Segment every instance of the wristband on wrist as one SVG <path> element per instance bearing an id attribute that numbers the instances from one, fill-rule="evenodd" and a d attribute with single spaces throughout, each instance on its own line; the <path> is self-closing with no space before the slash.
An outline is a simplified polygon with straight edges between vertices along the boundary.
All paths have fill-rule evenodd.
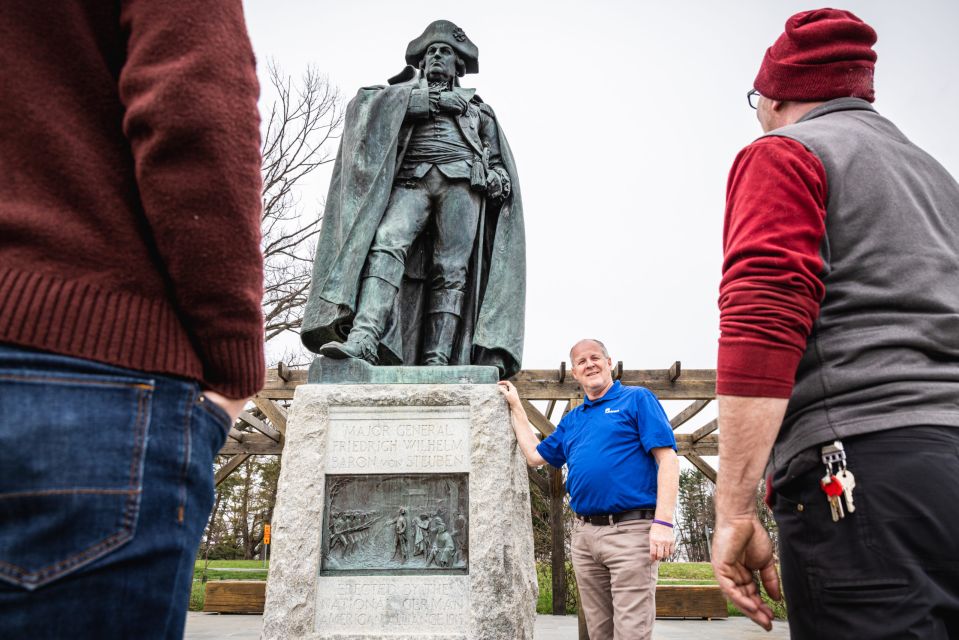
<path id="1" fill-rule="evenodd" d="M 671 529 L 674 528 L 674 524 L 661 520 L 657 519 L 653 519 L 651 523 L 658 524 L 664 526 L 665 526 Z"/>

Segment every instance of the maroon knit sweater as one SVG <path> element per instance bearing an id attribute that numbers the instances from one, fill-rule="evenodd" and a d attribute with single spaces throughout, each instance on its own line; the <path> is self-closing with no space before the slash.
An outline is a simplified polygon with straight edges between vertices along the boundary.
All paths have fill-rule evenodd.
<path id="1" fill-rule="evenodd" d="M 185 377 L 232 398 L 249 396 L 262 386 L 264 371 L 261 295 L 259 123 L 255 64 L 239 0 L 220 0 L 198 3 L 181 0 L 73 0 L 69 2 L 2 1 L 0 9 L 0 341 L 149 372 Z"/>

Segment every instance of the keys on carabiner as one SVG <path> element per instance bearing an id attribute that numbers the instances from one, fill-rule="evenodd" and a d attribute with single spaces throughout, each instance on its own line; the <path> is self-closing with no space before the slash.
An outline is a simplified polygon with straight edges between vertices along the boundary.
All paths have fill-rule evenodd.
<path id="1" fill-rule="evenodd" d="M 843 444 L 839 439 L 830 444 L 824 445 L 821 449 L 821 459 L 830 474 L 834 473 L 838 469 L 846 467 L 846 455 Z"/>
<path id="2" fill-rule="evenodd" d="M 837 521 L 845 517 L 845 512 L 851 513 L 855 511 L 853 493 L 856 483 L 853 473 L 846 467 L 846 454 L 843 444 L 839 439 L 830 444 L 824 445 L 821 449 L 821 458 L 825 468 L 825 475 L 820 482 L 820 486 L 827 496 L 829 502 L 833 521 Z M 845 503 L 845 511 L 843 507 Z"/>
<path id="3" fill-rule="evenodd" d="M 838 522 L 845 515 L 843 510 L 841 498 L 839 497 L 843 495 L 843 487 L 837 476 L 828 473 L 820 480 L 820 485 L 827 497 L 829 502 L 833 521 Z"/>
<path id="4" fill-rule="evenodd" d="M 840 481 L 843 489 L 843 495 L 845 502 L 846 511 L 850 513 L 855 511 L 854 499 L 852 494 L 856 484 L 854 475 L 848 469 L 843 468 L 836 474 L 836 478 Z"/>

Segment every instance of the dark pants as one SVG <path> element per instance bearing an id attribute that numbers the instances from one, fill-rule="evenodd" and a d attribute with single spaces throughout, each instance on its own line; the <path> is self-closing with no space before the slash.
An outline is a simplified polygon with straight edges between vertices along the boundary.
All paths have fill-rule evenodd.
<path id="1" fill-rule="evenodd" d="M 856 477 L 855 512 L 833 523 L 826 497 L 818 485 L 826 470 L 821 464 L 777 489 L 774 512 L 781 534 L 781 566 L 792 640 L 831 638 L 865 640 L 919 638 L 926 640 L 959 639 L 959 428 L 935 427 L 912 427 L 843 439 L 848 458 L 848 468 Z"/>
<path id="2" fill-rule="evenodd" d="M 213 502 L 212 460 L 227 435 L 229 416 L 210 402 L 199 402 L 199 388 L 193 382 L 112 367 L 87 361 L 0 345 L 0 638 L 64 638 L 182 638 L 196 551 Z"/>

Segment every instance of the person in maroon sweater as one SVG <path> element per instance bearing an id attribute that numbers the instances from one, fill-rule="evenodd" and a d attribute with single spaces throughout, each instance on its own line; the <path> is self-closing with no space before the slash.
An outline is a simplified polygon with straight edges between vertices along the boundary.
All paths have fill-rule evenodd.
<path id="1" fill-rule="evenodd" d="M 60 637 L 181 637 L 191 583 L 193 558 L 212 503 L 212 461 L 245 400 L 263 385 L 262 273 L 258 83 L 240 0 L 221 0 L 201 7 L 183 0 L 47 3 L 13 0 L 0 4 L 0 79 L 0 364 L 0 628 L 4 637 L 35 638 Z"/>
<path id="2" fill-rule="evenodd" d="M 959 185 L 946 170 L 872 108 L 875 31 L 850 12 L 825 8 L 796 14 L 765 57 L 749 98 L 766 135 L 742 150 L 730 171 L 727 194 L 717 382 L 720 429 L 720 457 L 712 563 L 721 587 L 735 605 L 768 630 L 774 613 L 759 597 L 759 581 L 777 601 L 782 594 L 771 541 L 756 517 L 754 493 L 766 467 L 767 495 L 779 528 L 782 576 L 792 638 L 959 638 L 959 519 L 957 515 L 959 455 Z"/>

